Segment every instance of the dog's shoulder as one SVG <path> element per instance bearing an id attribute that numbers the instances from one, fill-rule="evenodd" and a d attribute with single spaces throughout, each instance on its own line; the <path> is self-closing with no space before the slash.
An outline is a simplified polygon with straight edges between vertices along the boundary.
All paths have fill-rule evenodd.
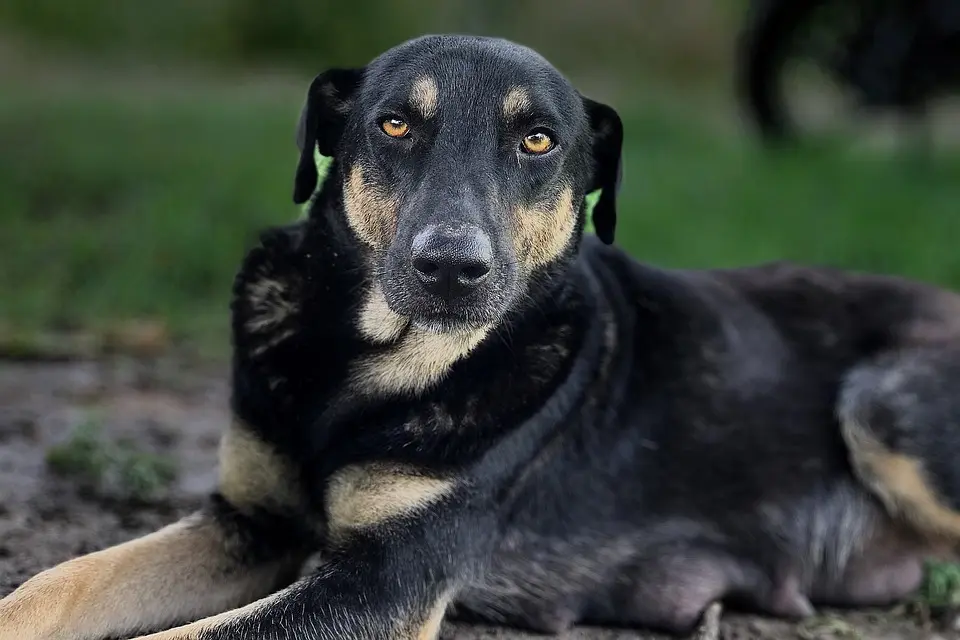
<path id="1" fill-rule="evenodd" d="M 231 304 L 232 372 L 231 377 L 233 409 L 237 416 L 272 438 L 280 431 L 294 432 L 305 418 L 299 414 L 304 407 L 304 397 L 310 397 L 312 403 L 322 403 L 326 392 L 337 388 L 337 381 L 345 377 L 347 363 L 364 349 L 356 335 L 355 318 L 359 305 L 361 281 L 356 257 L 319 220 L 307 219 L 290 224 L 266 229 L 245 255 L 235 276 Z"/>
<path id="2" fill-rule="evenodd" d="M 231 303 L 231 327 L 235 353 L 242 356 L 262 353 L 277 346 L 288 338 L 296 336 L 301 343 L 317 337 L 332 343 L 337 337 L 353 331 L 360 302 L 360 290 L 362 286 L 361 260 L 356 250 L 340 240 L 334 230 L 321 219 L 311 218 L 286 225 L 270 227 L 261 232 L 257 242 L 247 251 L 234 278 Z"/>

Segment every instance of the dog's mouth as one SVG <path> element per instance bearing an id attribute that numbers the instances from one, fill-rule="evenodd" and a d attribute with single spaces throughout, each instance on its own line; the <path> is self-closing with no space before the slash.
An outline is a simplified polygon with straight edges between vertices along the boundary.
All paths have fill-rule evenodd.
<path id="1" fill-rule="evenodd" d="M 390 310 L 408 321 L 411 327 L 433 334 L 468 334 L 498 324 L 506 314 L 517 293 L 517 273 L 507 264 L 486 253 L 475 259 L 459 245 L 453 244 L 453 249 L 431 253 L 424 249 L 413 259 L 408 259 L 408 251 L 398 251 L 386 254 L 377 278 Z"/>
<path id="2" fill-rule="evenodd" d="M 437 309 L 435 304 L 412 305 L 407 314 L 411 326 L 424 332 L 436 334 L 467 334 L 488 328 L 498 323 L 502 314 L 485 306 L 459 305 L 455 308 L 445 309 Z"/>
<path id="3" fill-rule="evenodd" d="M 490 326 L 489 322 L 480 322 L 473 320 L 465 320 L 456 318 L 444 317 L 429 317 L 425 316 L 411 318 L 410 323 L 412 327 L 426 333 L 449 335 L 467 335 L 484 329 Z"/>
<path id="4" fill-rule="evenodd" d="M 449 301 L 393 281 L 388 277 L 383 287 L 387 304 L 393 312 L 407 319 L 411 327 L 427 333 L 452 335 L 467 334 L 488 328 L 498 323 L 506 311 L 503 301 L 497 300 L 495 296 L 484 295 L 472 296 L 468 299 Z"/>

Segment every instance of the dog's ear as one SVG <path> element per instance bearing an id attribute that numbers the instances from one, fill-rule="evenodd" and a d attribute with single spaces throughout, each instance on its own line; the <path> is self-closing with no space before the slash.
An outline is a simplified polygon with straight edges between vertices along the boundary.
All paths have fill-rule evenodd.
<path id="1" fill-rule="evenodd" d="M 333 156 L 338 145 L 357 90 L 362 80 L 363 69 L 331 69 L 320 74 L 312 81 L 302 108 L 296 130 L 296 142 L 300 152 L 295 178 L 293 199 L 296 204 L 302 204 L 310 198 L 317 186 L 318 176 L 314 154 L 317 149 L 323 156 Z"/>
<path id="2" fill-rule="evenodd" d="M 623 125 L 617 112 L 611 107 L 586 98 L 582 98 L 592 132 L 592 153 L 594 162 L 589 192 L 601 189 L 601 194 L 593 210 L 593 223 L 596 234 L 605 244 L 612 244 L 614 240 L 617 214 L 616 209 L 617 192 L 619 191 L 622 174 L 621 158 L 623 137 Z"/>

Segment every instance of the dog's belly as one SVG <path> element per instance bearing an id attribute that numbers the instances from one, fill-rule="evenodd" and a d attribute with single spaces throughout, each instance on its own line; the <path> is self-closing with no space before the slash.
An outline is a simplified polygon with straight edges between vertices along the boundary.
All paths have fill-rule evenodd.
<path id="1" fill-rule="evenodd" d="M 654 518 L 633 523 L 591 522 L 566 538 L 531 529 L 514 528 L 505 536 L 483 581 L 463 591 L 452 614 L 466 620 L 476 619 L 552 633 L 559 632 L 577 623 L 653 628 L 678 633 L 690 632 L 711 602 L 722 600 L 773 616 L 800 617 L 811 614 L 815 605 L 868 606 L 889 604 L 913 592 L 920 583 L 922 560 L 934 551 L 900 530 L 854 484 L 843 484 L 832 494 L 780 509 L 765 507 L 742 517 L 740 523 L 717 523 L 694 516 Z"/>

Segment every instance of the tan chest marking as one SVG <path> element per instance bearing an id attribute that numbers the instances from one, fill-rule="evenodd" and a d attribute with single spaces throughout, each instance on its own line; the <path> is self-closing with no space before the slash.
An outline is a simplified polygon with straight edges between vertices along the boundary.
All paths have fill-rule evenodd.
<path id="1" fill-rule="evenodd" d="M 425 476 L 412 467 L 380 463 L 351 465 L 335 473 L 328 482 L 326 493 L 326 508 L 332 534 L 336 535 L 350 530 L 375 526 L 391 519 L 414 513 L 440 500 L 451 492 L 455 485 L 452 480 Z"/>

